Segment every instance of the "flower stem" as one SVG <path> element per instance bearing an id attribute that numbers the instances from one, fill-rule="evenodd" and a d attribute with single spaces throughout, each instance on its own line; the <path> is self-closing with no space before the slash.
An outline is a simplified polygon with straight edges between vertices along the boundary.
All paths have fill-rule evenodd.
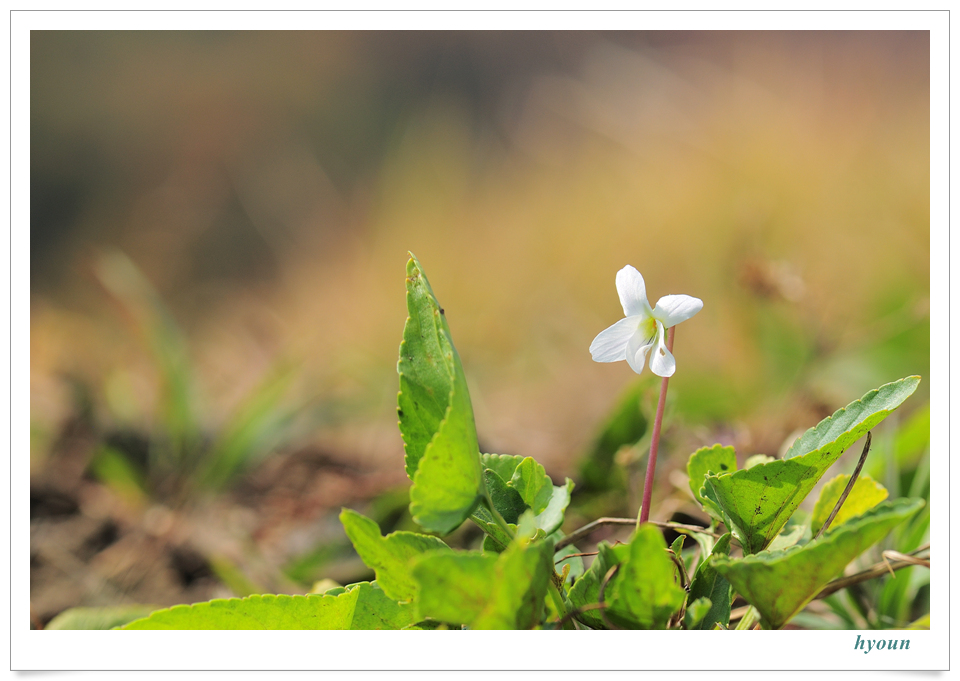
<path id="1" fill-rule="evenodd" d="M 655 419 L 653 427 L 651 445 L 645 477 L 641 507 L 637 522 L 637 528 L 648 520 L 651 502 L 654 476 L 657 458 L 660 435 L 665 406 L 669 377 L 664 377 L 662 381 Z M 667 348 L 672 353 L 676 326 L 672 326 L 668 331 Z M 652 350 L 656 353 L 656 347 Z"/>

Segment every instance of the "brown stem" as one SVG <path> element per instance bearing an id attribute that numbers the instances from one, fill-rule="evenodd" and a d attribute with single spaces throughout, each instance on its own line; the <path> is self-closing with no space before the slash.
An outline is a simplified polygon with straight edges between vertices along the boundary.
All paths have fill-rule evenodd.
<path id="1" fill-rule="evenodd" d="M 813 540 L 818 539 L 829 527 L 835 518 L 843 504 L 852 490 L 855 483 L 861 471 L 870 448 L 872 437 L 872 433 L 868 431 L 865 444 L 861 455 L 855 470 L 834 508 L 827 519 L 820 528 Z"/>
<path id="2" fill-rule="evenodd" d="M 670 378 L 665 376 L 662 380 L 655 419 L 653 427 L 650 452 L 645 477 L 641 508 L 636 524 L 638 529 L 641 524 L 648 521 L 652 496 L 653 483 L 656 465 L 661 428 L 664 413 L 667 390 Z M 667 344 L 668 351 L 672 352 L 676 326 L 672 326 L 668 331 Z M 653 348 L 650 352 L 658 352 L 658 348 Z"/>
<path id="3" fill-rule="evenodd" d="M 558 541 L 555 546 L 556 551 L 588 535 L 601 526 L 610 525 L 635 525 L 637 520 L 630 518 L 603 517 L 585 525 Z M 646 521 L 659 527 L 683 531 L 705 534 L 718 538 L 722 536 L 703 527 L 672 522 L 652 521 Z"/>
<path id="4" fill-rule="evenodd" d="M 904 561 L 884 562 L 877 563 L 863 571 L 850 576 L 840 578 L 829 582 L 814 598 L 815 600 L 824 598 L 844 588 L 888 574 L 891 570 L 895 571 L 916 565 L 916 561 Z M 913 556 L 929 549 L 928 545 L 908 554 Z"/>

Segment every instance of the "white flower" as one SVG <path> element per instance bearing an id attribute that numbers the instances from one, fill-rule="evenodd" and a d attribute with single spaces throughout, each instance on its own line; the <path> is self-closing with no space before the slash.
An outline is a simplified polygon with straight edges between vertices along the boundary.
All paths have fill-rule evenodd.
<path id="1" fill-rule="evenodd" d="M 665 330 L 690 318 L 702 309 L 703 303 L 700 299 L 685 295 L 668 295 L 660 298 L 653 310 L 648 303 L 643 277 L 634 267 L 627 265 L 616 274 L 616 286 L 626 317 L 598 334 L 591 344 L 590 349 L 593 360 L 599 362 L 612 362 L 626 360 L 632 369 L 638 374 L 642 372 L 647 354 L 650 351 L 649 365 L 652 372 L 660 377 L 671 377 L 676 369 L 675 359 L 664 342 Z"/>

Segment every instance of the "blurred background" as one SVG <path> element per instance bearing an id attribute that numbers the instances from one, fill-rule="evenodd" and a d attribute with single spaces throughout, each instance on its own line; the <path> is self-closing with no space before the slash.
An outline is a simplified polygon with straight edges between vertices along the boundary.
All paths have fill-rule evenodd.
<path id="1" fill-rule="evenodd" d="M 683 471 L 690 452 L 715 442 L 735 445 L 739 456 L 779 453 L 801 431 L 878 385 L 915 373 L 925 379 L 916 395 L 874 435 L 873 474 L 897 495 L 926 493 L 929 452 L 929 35 L 925 32 L 32 32 L 31 37 L 31 626 L 41 627 L 69 606 L 162 605 L 263 592 L 306 593 L 322 578 L 344 583 L 369 577 L 336 521 L 341 505 L 359 509 L 389 529 L 409 529 L 402 445 L 396 425 L 397 351 L 405 318 L 404 270 L 408 250 L 418 255 L 443 306 L 468 377 L 483 451 L 534 456 L 559 485 L 566 475 L 578 482 L 566 530 L 603 514 L 635 516 L 657 381 L 619 364 L 593 364 L 587 349 L 595 334 L 623 317 L 613 280 L 627 263 L 643 272 L 650 301 L 679 292 L 704 299 L 703 312 L 679 327 L 653 518 L 697 520 Z M 920 575 L 892 606 L 862 614 L 872 627 L 911 617 L 928 594 Z M 470 547 L 480 536 L 465 528 L 453 540 Z M 837 466 L 852 470 L 859 447 Z"/>

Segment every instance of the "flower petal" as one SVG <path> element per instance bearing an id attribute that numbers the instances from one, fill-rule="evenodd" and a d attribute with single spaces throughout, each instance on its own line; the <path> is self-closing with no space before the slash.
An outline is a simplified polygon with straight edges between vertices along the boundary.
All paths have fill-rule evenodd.
<path id="1" fill-rule="evenodd" d="M 630 338 L 626 350 L 626 359 L 631 368 L 638 374 L 642 373 L 645 363 L 646 355 L 649 350 L 655 346 L 655 342 L 643 337 L 642 333 L 638 333 Z"/>
<path id="2" fill-rule="evenodd" d="M 700 299 L 685 295 L 667 295 L 659 299 L 652 313 L 654 317 L 663 323 L 664 328 L 669 328 L 692 317 L 703 308 L 703 303 Z"/>
<path id="3" fill-rule="evenodd" d="M 627 265 L 616 274 L 616 285 L 625 316 L 644 315 L 648 316 L 652 314 L 645 290 L 645 284 L 642 276 L 634 267 Z"/>
<path id="4" fill-rule="evenodd" d="M 632 316 L 621 320 L 598 334 L 591 344 L 589 349 L 594 361 L 601 362 L 614 362 L 626 359 L 626 352 L 629 339 L 636 333 L 640 320 L 638 316 Z"/>
<path id="5" fill-rule="evenodd" d="M 668 350 L 664 341 L 664 329 L 662 324 L 658 321 L 657 325 L 658 329 L 656 348 L 651 352 L 650 359 L 650 368 L 653 373 L 666 379 L 675 373 L 676 366 L 675 359 L 671 352 Z"/>

